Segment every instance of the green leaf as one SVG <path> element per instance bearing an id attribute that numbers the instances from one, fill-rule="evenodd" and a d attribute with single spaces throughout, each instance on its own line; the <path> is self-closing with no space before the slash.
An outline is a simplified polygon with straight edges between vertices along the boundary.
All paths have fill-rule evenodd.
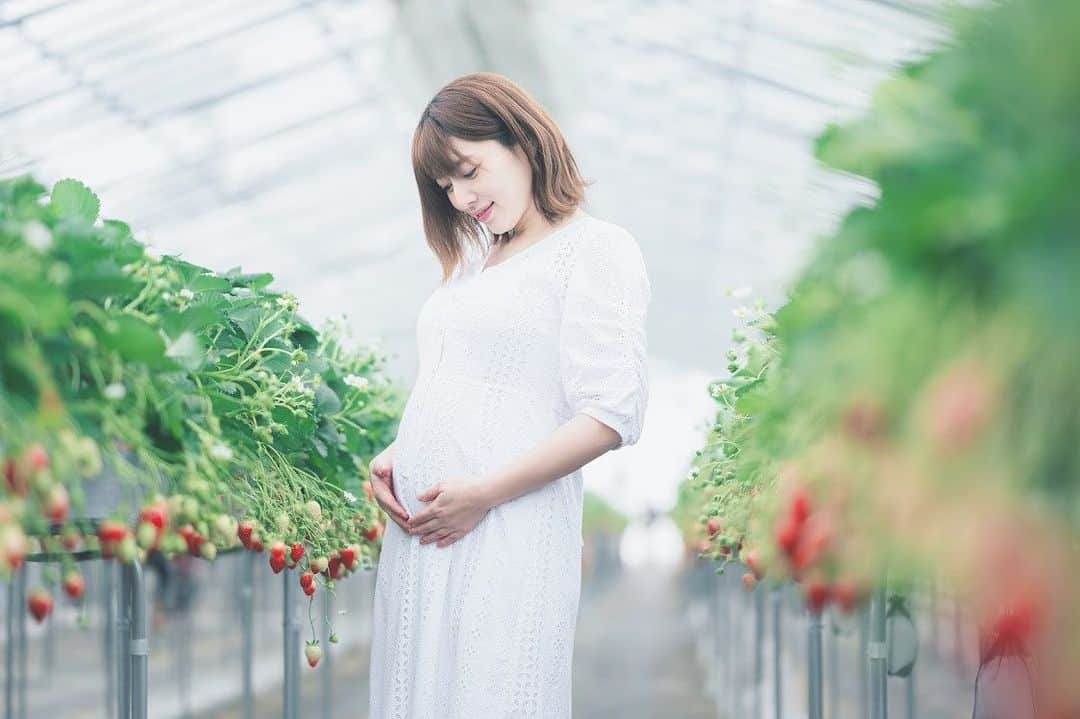
<path id="1" fill-rule="evenodd" d="M 205 335 L 208 328 L 223 321 L 223 315 L 220 310 L 210 305 L 194 305 L 181 312 L 173 310 L 167 311 L 161 315 L 161 327 L 166 334 L 171 337 L 178 337 L 185 332 L 191 332 L 197 335 Z"/>
<path id="2" fill-rule="evenodd" d="M 114 350 L 126 361 L 142 363 L 154 368 L 171 367 L 170 363 L 164 357 L 165 345 L 158 331 L 141 319 L 130 315 L 120 315 L 107 321 L 105 326 L 97 326 L 97 336 L 102 348 Z"/>
<path id="3" fill-rule="evenodd" d="M 342 405 L 340 399 L 336 393 L 324 384 L 319 384 L 315 389 L 315 407 L 322 415 L 331 415 L 340 411 Z"/>
<path id="4" fill-rule="evenodd" d="M 165 350 L 165 355 L 189 371 L 195 371 L 203 364 L 206 355 L 205 348 L 192 331 L 186 331 L 169 343 Z"/>
<path id="5" fill-rule="evenodd" d="M 78 217 L 91 224 L 97 219 L 100 208 L 100 202 L 97 196 L 84 184 L 74 179 L 66 179 L 58 182 L 53 187 L 50 204 L 54 212 L 60 217 Z"/>
<path id="6" fill-rule="evenodd" d="M 261 289 L 269 285 L 273 280 L 273 275 L 268 273 L 243 274 L 240 267 L 235 267 L 227 271 L 223 276 L 230 281 L 234 287 L 244 287 L 254 290 Z"/>

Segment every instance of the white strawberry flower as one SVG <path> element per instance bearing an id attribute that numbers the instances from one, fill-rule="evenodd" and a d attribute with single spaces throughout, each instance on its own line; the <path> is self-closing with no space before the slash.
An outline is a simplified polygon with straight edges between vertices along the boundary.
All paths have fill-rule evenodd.
<path id="1" fill-rule="evenodd" d="M 738 299 L 742 299 L 749 296 L 752 292 L 752 287 L 748 286 L 741 287 L 729 290 L 727 294 L 732 297 Z"/>
<path id="2" fill-rule="evenodd" d="M 349 374 L 343 379 L 344 383 L 362 391 L 368 389 L 370 383 L 368 378 L 359 376 L 354 374 Z"/>
<path id="3" fill-rule="evenodd" d="M 110 400 L 117 401 L 122 400 L 126 395 L 126 388 L 122 383 L 116 382 L 108 385 L 104 388 L 103 393 L 106 398 Z"/>
<path id="4" fill-rule="evenodd" d="M 233 451 L 226 445 L 220 441 L 214 443 L 210 448 L 210 455 L 215 459 L 221 461 L 230 461 L 233 457 Z"/>
<path id="5" fill-rule="evenodd" d="M 43 223 L 36 221 L 30 221 L 23 227 L 23 237 L 27 244 L 40 252 L 45 252 L 52 246 L 53 240 L 51 231 Z"/>
<path id="6" fill-rule="evenodd" d="M 194 299 L 194 292 L 187 288 L 183 288 L 178 293 L 181 298 L 186 300 L 190 300 Z"/>
<path id="7" fill-rule="evenodd" d="M 738 319 L 742 319 L 746 317 L 750 314 L 750 310 L 746 306 L 741 306 L 732 310 L 732 314 Z"/>

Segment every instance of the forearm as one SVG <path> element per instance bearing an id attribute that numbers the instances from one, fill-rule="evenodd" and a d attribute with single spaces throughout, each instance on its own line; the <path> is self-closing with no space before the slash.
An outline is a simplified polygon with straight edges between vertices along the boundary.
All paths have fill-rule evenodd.
<path id="1" fill-rule="evenodd" d="M 579 414 L 562 425 L 536 446 L 483 480 L 480 484 L 486 505 L 493 507 L 540 488 L 553 481 L 575 471 L 597 457 L 618 446 L 620 438 L 613 429 L 585 414 Z"/>

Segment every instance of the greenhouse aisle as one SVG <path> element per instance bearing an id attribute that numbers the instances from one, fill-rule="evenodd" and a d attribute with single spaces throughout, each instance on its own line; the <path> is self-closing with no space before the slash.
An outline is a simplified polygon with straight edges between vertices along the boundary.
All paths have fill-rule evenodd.
<path id="1" fill-rule="evenodd" d="M 677 583 L 650 570 L 625 571 L 584 586 L 575 650 L 574 718 L 595 719 L 618 716 L 622 719 L 657 719 L 664 717 L 703 719 L 713 716 L 712 706 L 703 692 L 704 678 L 695 658 L 692 629 L 685 619 L 685 602 Z M 367 716 L 367 649 L 357 648 L 342 655 L 334 665 L 335 719 L 362 719 Z M 322 717 L 321 684 L 316 673 L 305 673 L 303 687 L 304 716 Z M 277 688 L 260 696 L 255 714 L 260 717 L 281 715 L 281 697 Z M 241 706 L 237 703 L 227 708 L 201 715 L 198 719 L 242 719 Z"/>

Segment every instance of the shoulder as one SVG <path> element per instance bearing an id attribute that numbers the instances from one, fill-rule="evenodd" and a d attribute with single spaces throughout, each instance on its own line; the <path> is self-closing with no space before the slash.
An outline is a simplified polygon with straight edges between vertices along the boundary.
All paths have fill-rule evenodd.
<path id="1" fill-rule="evenodd" d="M 597 261 L 643 263 L 643 257 L 639 243 L 632 233 L 620 225 L 589 215 L 581 221 L 577 232 L 569 233 L 567 241 L 571 251 L 579 262 Z"/>
<path id="2" fill-rule="evenodd" d="M 647 282 L 647 273 L 643 254 L 639 242 L 629 230 L 615 223 L 590 216 L 583 220 L 578 232 L 573 233 L 567 238 L 573 260 L 572 265 L 588 273 L 615 273 L 623 275 L 640 276 Z"/>

